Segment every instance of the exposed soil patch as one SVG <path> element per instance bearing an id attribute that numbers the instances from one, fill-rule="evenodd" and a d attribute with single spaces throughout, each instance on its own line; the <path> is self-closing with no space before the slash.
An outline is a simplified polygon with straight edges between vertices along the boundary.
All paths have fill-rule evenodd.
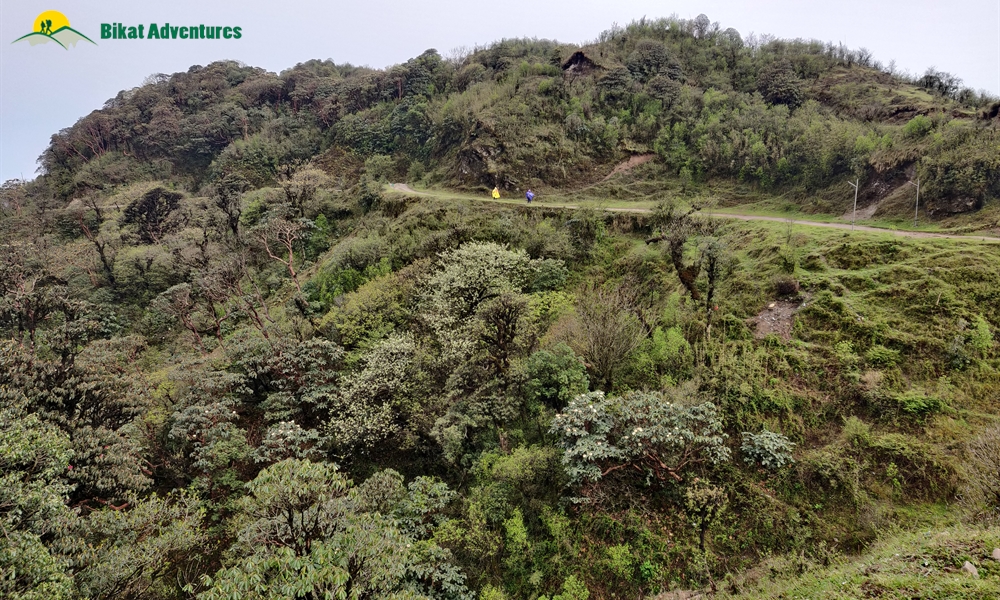
<path id="1" fill-rule="evenodd" d="M 872 218 L 879 207 L 881 201 L 876 201 L 867 206 L 858 209 L 856 216 L 857 220 L 868 220 Z M 853 208 L 841 216 L 841 219 L 851 221 L 854 215 Z"/>
<path id="2" fill-rule="evenodd" d="M 632 169 L 651 160 L 656 156 L 654 154 L 633 155 L 626 161 L 617 165 L 613 169 L 602 181 L 606 181 L 619 174 Z"/>
<path id="3" fill-rule="evenodd" d="M 782 299 L 771 302 L 756 316 L 748 320 L 753 324 L 756 339 L 762 339 L 770 334 L 775 334 L 787 341 L 791 338 L 794 315 L 804 304 L 805 300 L 800 297 L 786 299 Z"/>

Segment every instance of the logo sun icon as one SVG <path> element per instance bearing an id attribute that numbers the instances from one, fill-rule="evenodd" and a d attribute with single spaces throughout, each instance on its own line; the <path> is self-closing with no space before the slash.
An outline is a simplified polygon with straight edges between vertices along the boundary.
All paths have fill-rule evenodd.
<path id="1" fill-rule="evenodd" d="M 70 27 L 70 23 L 67 17 L 59 11 L 50 10 L 42 13 L 35 19 L 35 31 L 51 36 L 56 32 L 64 28 Z"/>
<path id="2" fill-rule="evenodd" d="M 43 12 L 35 18 L 32 32 L 17 39 L 12 44 L 26 39 L 32 46 L 53 41 L 67 50 L 69 45 L 74 45 L 82 39 L 96 45 L 91 39 L 71 27 L 68 19 L 63 13 L 53 10 Z"/>

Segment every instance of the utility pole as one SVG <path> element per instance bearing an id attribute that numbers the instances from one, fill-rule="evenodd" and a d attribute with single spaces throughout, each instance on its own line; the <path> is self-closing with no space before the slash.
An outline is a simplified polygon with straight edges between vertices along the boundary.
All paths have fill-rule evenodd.
<path id="1" fill-rule="evenodd" d="M 848 182 L 855 190 L 854 202 L 854 206 L 852 218 L 852 231 L 854 231 L 855 225 L 857 205 L 858 194 L 859 188 L 859 179 L 857 179 L 856 182 Z"/>
<path id="2" fill-rule="evenodd" d="M 914 217 L 914 223 L 913 225 L 915 229 L 917 226 L 919 203 L 920 181 L 919 177 L 918 177 L 915 184 L 913 181 L 906 182 L 916 187 L 916 199 Z"/>

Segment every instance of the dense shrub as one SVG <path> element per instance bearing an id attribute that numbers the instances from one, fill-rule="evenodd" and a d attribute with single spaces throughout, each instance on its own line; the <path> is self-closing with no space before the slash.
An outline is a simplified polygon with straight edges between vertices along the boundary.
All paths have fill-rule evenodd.
<path id="1" fill-rule="evenodd" d="M 768 469 L 777 470 L 793 462 L 792 454 L 795 444 L 782 434 L 766 430 L 758 434 L 743 432 L 743 441 L 741 449 L 744 454 L 744 460 L 749 464 L 759 464 Z"/>

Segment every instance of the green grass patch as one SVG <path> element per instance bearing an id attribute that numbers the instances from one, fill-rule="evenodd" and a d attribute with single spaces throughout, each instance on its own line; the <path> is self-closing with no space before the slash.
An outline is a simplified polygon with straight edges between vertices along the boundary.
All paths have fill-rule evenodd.
<path id="1" fill-rule="evenodd" d="M 989 557 L 994 547 L 1000 546 L 1000 528 L 979 528 L 940 521 L 924 529 L 886 537 L 861 556 L 837 558 L 824 567 L 822 560 L 783 557 L 771 560 L 731 582 L 735 591 L 720 594 L 719 598 L 742 599 L 782 599 L 840 600 L 870 598 L 898 599 L 973 600 L 995 599 L 1000 588 L 1000 563 Z M 979 577 L 975 578 L 961 570 L 966 560 L 976 567 Z"/>

